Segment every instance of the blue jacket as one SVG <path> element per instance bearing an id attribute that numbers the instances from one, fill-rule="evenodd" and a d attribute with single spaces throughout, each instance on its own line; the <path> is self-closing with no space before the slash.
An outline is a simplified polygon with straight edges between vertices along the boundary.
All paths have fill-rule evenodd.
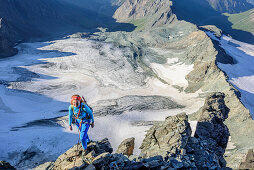
<path id="1" fill-rule="evenodd" d="M 81 109 L 78 119 L 83 119 L 83 122 L 92 123 L 94 122 L 93 114 L 92 110 L 86 105 L 87 104 L 81 103 L 81 108 L 80 106 L 76 107 L 75 107 L 71 105 L 69 107 L 69 125 L 71 125 L 72 121 L 73 113 L 75 116 L 76 117 L 77 117 L 79 110 L 80 107 Z M 87 118 L 89 117 L 90 119 Z M 74 110 L 74 114 L 73 112 Z"/>

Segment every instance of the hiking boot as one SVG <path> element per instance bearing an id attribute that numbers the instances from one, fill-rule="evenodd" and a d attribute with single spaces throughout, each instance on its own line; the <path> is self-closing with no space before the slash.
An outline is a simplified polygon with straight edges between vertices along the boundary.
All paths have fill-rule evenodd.
<path id="1" fill-rule="evenodd" d="M 89 164 L 93 164 L 92 163 L 91 159 L 86 157 L 82 157 L 82 161 Z"/>

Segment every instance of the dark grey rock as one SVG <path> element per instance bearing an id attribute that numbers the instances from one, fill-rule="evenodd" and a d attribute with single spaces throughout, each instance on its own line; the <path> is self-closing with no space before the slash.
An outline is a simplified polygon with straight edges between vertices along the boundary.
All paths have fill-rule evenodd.
<path id="1" fill-rule="evenodd" d="M 225 95 L 222 93 L 214 93 L 207 97 L 201 113 L 199 117 L 196 129 L 195 136 L 199 142 L 192 140 L 188 143 L 189 147 L 186 152 L 194 153 L 195 162 L 196 166 L 200 168 L 211 167 L 226 167 L 226 162 L 223 157 L 228 141 L 229 136 L 229 132 L 227 126 L 222 122 L 227 118 L 229 110 L 224 101 Z M 204 162 L 207 162 L 208 165 L 205 165 Z"/>
<path id="2" fill-rule="evenodd" d="M 187 144 L 188 140 L 190 137 L 191 133 L 191 129 L 189 124 L 187 115 L 184 113 L 181 114 L 167 117 L 163 123 L 154 125 L 153 127 L 149 129 L 144 140 L 143 141 L 140 148 L 141 149 L 141 153 L 143 157 L 150 157 L 158 155 L 163 155 L 161 156 L 165 157 L 169 155 L 181 153 Z"/>
<path id="3" fill-rule="evenodd" d="M 3 170 L 16 170 L 16 168 L 15 168 L 8 163 L 9 162 L 4 161 L 0 161 L 0 169 Z"/>
<path id="4" fill-rule="evenodd" d="M 84 170 L 96 170 L 96 167 L 93 165 L 91 164 L 87 166 Z"/>

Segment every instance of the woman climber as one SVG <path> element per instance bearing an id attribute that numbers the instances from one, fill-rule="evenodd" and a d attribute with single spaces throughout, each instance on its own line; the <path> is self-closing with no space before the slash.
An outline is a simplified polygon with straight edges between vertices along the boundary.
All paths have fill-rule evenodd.
<path id="1" fill-rule="evenodd" d="M 72 123 L 75 123 L 80 133 L 80 137 L 79 137 L 82 144 L 83 149 L 86 150 L 87 146 L 87 144 L 90 140 L 87 133 L 90 126 L 90 124 L 92 128 L 94 127 L 94 123 L 93 112 L 91 108 L 87 105 L 84 99 L 83 99 L 78 95 L 73 95 L 71 99 L 71 104 L 69 107 L 69 127 L 72 132 Z"/>

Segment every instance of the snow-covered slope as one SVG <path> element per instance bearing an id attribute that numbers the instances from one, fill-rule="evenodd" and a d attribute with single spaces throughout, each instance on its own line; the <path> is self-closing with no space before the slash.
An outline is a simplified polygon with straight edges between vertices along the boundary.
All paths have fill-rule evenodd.
<path id="1" fill-rule="evenodd" d="M 60 117 L 67 115 L 67 109 L 69 105 L 69 100 L 72 94 L 82 94 L 92 106 L 97 107 L 96 102 L 105 100 L 116 99 L 126 96 L 162 96 L 173 102 L 171 109 L 153 110 L 136 110 L 130 109 L 118 115 L 95 116 L 95 128 L 89 131 L 91 139 L 98 140 L 108 136 L 115 150 L 123 139 L 130 137 L 136 137 L 136 146 L 135 153 L 139 152 L 138 148 L 143 140 L 146 131 L 150 126 L 143 122 L 159 121 L 163 121 L 167 115 L 174 115 L 181 112 L 192 113 L 198 110 L 203 105 L 203 99 L 199 97 L 198 93 L 191 93 L 187 94 L 178 88 L 183 88 L 187 87 L 187 82 L 184 77 L 192 70 L 193 65 L 187 65 L 175 59 L 171 59 L 165 64 L 151 64 L 151 68 L 164 80 L 163 82 L 157 78 L 146 76 L 142 68 L 133 68 L 129 61 L 130 48 L 117 48 L 112 44 L 76 38 L 70 38 L 49 42 L 27 43 L 18 45 L 19 54 L 13 57 L 0 60 L 0 122 L 1 126 L 0 135 L 1 144 L 0 149 L 1 154 L 0 159 L 8 160 L 14 165 L 19 168 L 24 168 L 33 167 L 35 162 L 39 163 L 53 160 L 78 141 L 78 131 L 70 132 L 67 124 L 66 119 Z M 23 152 L 31 153 L 35 152 L 38 154 L 28 161 Z M 160 49 L 150 49 L 160 53 L 167 53 L 167 51 Z M 127 101 L 137 99 L 129 97 Z M 20 162 L 21 159 L 26 161 Z M 179 68 L 182 72 L 178 72 Z"/>
<path id="2" fill-rule="evenodd" d="M 242 103 L 246 106 L 247 109 L 249 109 L 252 116 L 254 118 L 254 80 L 254 45 L 249 44 L 235 40 L 227 36 L 223 35 L 220 39 L 216 38 L 213 34 L 208 32 L 207 34 L 212 38 L 220 43 L 220 45 L 225 51 L 228 54 L 233 58 L 236 64 L 226 64 L 218 63 L 219 68 L 226 72 L 227 76 L 228 74 L 229 82 L 232 83 L 241 93 L 241 99 Z"/>

